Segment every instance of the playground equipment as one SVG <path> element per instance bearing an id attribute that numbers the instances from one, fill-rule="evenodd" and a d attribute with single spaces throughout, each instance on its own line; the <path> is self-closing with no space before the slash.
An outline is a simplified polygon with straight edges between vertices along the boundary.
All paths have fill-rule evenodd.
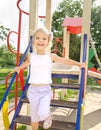
<path id="1" fill-rule="evenodd" d="M 61 89 L 59 88 L 65 89 L 69 89 L 78 90 L 79 95 L 78 99 L 79 100 L 75 102 L 73 101 L 62 101 L 54 99 L 52 100 L 51 105 L 51 106 L 56 107 L 62 107 L 76 109 L 77 111 L 76 120 L 75 122 L 71 122 L 63 121 L 53 120 L 53 124 L 50 130 L 82 130 L 83 115 L 84 105 L 84 100 L 86 87 L 87 73 L 87 67 L 86 69 L 78 70 L 71 71 L 66 69 L 64 71 L 58 70 L 53 70 L 52 77 L 55 78 L 63 78 L 67 79 L 70 78 L 75 79 L 79 79 L 80 82 L 75 84 L 61 83 L 54 83 L 52 84 L 52 88 L 57 89 Z M 84 6 L 82 24 L 82 28 L 81 35 L 82 33 L 81 45 L 81 62 L 87 62 L 88 56 L 89 36 L 90 30 L 90 24 L 91 6 L 92 0 L 84 0 Z M 29 125 L 31 124 L 31 120 L 29 116 L 20 115 L 20 111 L 23 105 L 23 103 L 29 103 L 28 99 L 26 97 L 26 92 L 28 88 L 29 84 L 28 83 L 29 75 L 26 82 L 25 86 L 24 84 L 24 89 L 20 98 L 13 117 L 12 121 L 10 125 L 10 129 L 13 130 L 14 130 L 16 124 L 19 123 Z M 29 35 L 31 35 L 31 30 L 37 27 L 37 21 L 38 17 L 37 13 L 38 9 L 38 0 L 31 0 L 30 3 L 29 25 Z M 47 0 L 46 5 L 46 26 L 50 31 L 51 23 L 51 0 Z M 69 47 L 69 33 L 70 33 L 67 28 L 69 27 L 65 25 L 64 30 L 64 41 L 65 53 L 65 57 L 69 58 L 68 57 Z M 5 94 L 0 104 L 0 111 L 10 91 L 12 84 L 17 76 L 17 72 L 16 74 L 15 72 Z M 21 60 L 17 65 L 21 65 L 23 62 L 26 54 L 31 46 L 32 42 L 32 37 L 31 37 L 27 48 Z M 17 53 L 18 51 L 17 58 L 19 54 L 20 43 L 18 43 L 18 48 Z M 71 26 L 72 28 L 68 28 L 71 30 L 74 32 L 73 30 L 75 30 L 73 26 Z M 20 5 L 18 3 L 22 1 L 20 0 L 18 0 L 17 6 L 18 5 Z M 25 11 L 22 11 L 20 8 L 20 14 Z M 16 34 L 20 35 L 21 32 L 20 32 Z M 20 36 L 19 36 L 19 40 L 17 41 L 20 41 Z M 42 123 L 40 123 L 40 126 L 42 126 Z M 21 24 L 21 20 L 19 23 Z M 90 10 L 89 11 L 89 12 L 86 11 Z M 81 28 L 80 26 L 79 30 Z M 76 33 L 78 32 L 77 30 Z M 67 43 L 68 41 L 68 45 Z"/>
<path id="2" fill-rule="evenodd" d="M 64 32 L 65 32 L 64 35 L 64 40 L 65 38 L 64 43 L 63 47 L 64 45 L 65 47 L 65 53 L 66 57 L 69 57 L 69 44 L 70 34 L 80 34 L 82 30 L 82 20 L 83 20 L 80 16 L 79 18 L 77 17 L 73 18 L 65 18 L 63 22 Z M 91 59 L 95 56 L 97 62 L 99 66 L 101 66 L 101 62 L 100 61 L 94 45 L 94 43 L 90 35 L 90 44 L 91 44 L 89 48 L 88 47 L 89 52 L 88 61 L 87 59 L 88 63 L 88 76 L 93 77 L 94 77 L 99 84 L 101 83 L 100 76 L 101 76 L 101 72 L 99 71 L 96 70 L 98 69 L 94 68 L 94 64 L 92 64 Z M 95 76 L 93 75 L 94 73 L 92 72 L 95 72 Z M 97 72 L 99 75 L 98 77 Z"/>
<path id="3" fill-rule="evenodd" d="M 3 105 L 2 110 L 3 119 L 5 130 L 8 130 L 9 129 L 10 121 L 9 123 L 8 112 L 8 98 L 6 98 L 6 100 Z"/>
<path id="4" fill-rule="evenodd" d="M 90 39 L 91 43 L 91 47 L 93 51 L 95 57 L 99 66 L 100 67 L 101 67 L 101 63 L 96 50 L 92 37 Z"/>

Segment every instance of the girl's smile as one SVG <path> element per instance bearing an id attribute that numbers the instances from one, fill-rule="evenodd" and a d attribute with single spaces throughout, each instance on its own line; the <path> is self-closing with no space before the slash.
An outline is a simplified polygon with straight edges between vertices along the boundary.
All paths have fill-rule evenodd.
<path id="1" fill-rule="evenodd" d="M 42 51 L 43 50 L 44 52 L 49 43 L 48 35 L 46 34 L 42 31 L 41 32 L 37 32 L 34 38 L 35 38 L 34 41 L 34 45 L 37 51 L 40 51 L 38 50 Z"/>

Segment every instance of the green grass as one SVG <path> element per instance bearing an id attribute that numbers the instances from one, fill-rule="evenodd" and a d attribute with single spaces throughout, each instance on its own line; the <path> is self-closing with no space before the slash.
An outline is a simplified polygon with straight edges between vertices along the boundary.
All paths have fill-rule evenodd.
<path id="1" fill-rule="evenodd" d="M 72 90 L 68 89 L 67 91 L 66 89 L 66 94 L 64 95 L 64 99 L 62 99 L 62 91 L 59 91 L 58 93 L 60 101 L 61 100 L 68 100 L 68 98 L 75 98 L 77 96 L 78 92 L 76 90 Z"/>
<path id="2" fill-rule="evenodd" d="M 87 83 L 87 87 L 91 90 L 97 90 L 101 91 L 101 84 L 98 83 L 97 80 L 96 80 L 93 78 L 88 78 Z"/>
<path id="3" fill-rule="evenodd" d="M 13 68 L 1 68 L 0 71 L 0 80 L 5 80 L 6 76 L 15 69 Z M 24 76 L 27 76 L 27 70 L 24 71 Z M 14 75 L 12 74 L 10 77 L 12 77 Z"/>
<path id="4" fill-rule="evenodd" d="M 17 130 L 26 130 L 26 126 L 25 125 L 22 125 L 18 126 Z M 38 130 L 45 130 L 41 127 L 40 126 Z M 49 129 L 48 128 L 48 130 L 49 130 Z"/>
<path id="5" fill-rule="evenodd" d="M 11 72 L 15 69 L 11 68 L 1 68 L 0 71 L 0 80 L 5 80 L 7 75 L 10 73 L 8 72 Z M 0 102 L 2 98 L 3 98 L 4 94 L 6 91 L 5 84 L 0 84 Z M 13 98 L 15 95 L 14 91 L 13 93 L 11 93 L 8 95 L 9 99 Z M 14 82 L 11 87 L 11 90 L 15 90 L 15 86 L 16 86 L 15 82 Z M 28 75 L 27 74 L 27 70 L 24 71 L 24 76 Z M 22 95 L 21 94 L 21 91 L 19 91 L 18 96 Z M 19 81 L 18 84 L 19 88 L 21 86 Z M 8 78 L 12 78 L 13 74 L 12 73 L 11 77 Z M 9 83 L 8 84 L 9 86 Z"/>
<path id="6" fill-rule="evenodd" d="M 93 78 L 88 78 L 87 81 L 87 85 L 95 86 L 99 86 L 98 82 L 96 82 L 98 81 Z"/>
<path id="7" fill-rule="evenodd" d="M 38 130 L 45 130 L 41 127 L 40 126 Z"/>
<path id="8" fill-rule="evenodd" d="M 24 125 L 20 126 L 16 129 L 19 130 L 26 130 L 26 126 L 22 126 Z"/>
<path id="9" fill-rule="evenodd" d="M 3 98 L 4 94 L 6 91 L 5 84 L 1 85 L 0 86 L 0 102 L 2 98 Z M 8 99 L 11 100 L 9 99 L 14 98 L 15 94 L 15 92 L 10 92 L 8 95 Z M 15 83 L 13 83 L 11 87 L 11 90 L 15 90 Z M 21 89 L 18 93 L 18 96 L 20 96 L 22 92 Z M 17 86 L 20 86 L 20 83 L 18 83 L 19 85 Z"/>
<path id="10" fill-rule="evenodd" d="M 101 85 L 95 85 L 97 86 L 91 85 L 86 86 L 91 90 L 96 90 L 101 91 Z"/>
<path id="11" fill-rule="evenodd" d="M 0 71 L 0 80 L 5 80 L 5 79 L 9 72 L 13 71 L 13 69 L 11 68 L 1 68 Z"/>
<path id="12" fill-rule="evenodd" d="M 0 73 L 4 73 L 5 74 L 14 70 L 13 68 L 1 68 L 0 71 Z"/>

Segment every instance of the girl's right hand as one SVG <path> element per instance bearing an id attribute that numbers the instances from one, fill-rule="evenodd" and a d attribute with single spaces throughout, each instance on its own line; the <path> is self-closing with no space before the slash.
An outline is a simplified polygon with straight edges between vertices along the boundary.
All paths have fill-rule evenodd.
<path id="1" fill-rule="evenodd" d="M 20 72 L 20 67 L 15 67 L 14 71 L 18 73 Z"/>

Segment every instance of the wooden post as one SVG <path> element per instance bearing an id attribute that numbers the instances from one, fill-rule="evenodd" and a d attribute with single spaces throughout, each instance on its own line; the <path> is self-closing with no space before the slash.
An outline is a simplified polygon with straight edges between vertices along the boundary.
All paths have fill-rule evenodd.
<path id="1" fill-rule="evenodd" d="M 67 27 L 64 27 L 64 31 L 63 42 L 63 46 L 65 49 L 64 48 L 65 53 L 64 57 L 67 58 L 69 58 L 69 50 L 70 38 L 70 33 L 71 32 L 67 31 Z"/>
<path id="2" fill-rule="evenodd" d="M 92 4 L 92 0 L 87 1 L 89 0 L 84 0 L 83 13 L 83 17 L 82 30 L 81 44 L 81 53 L 80 62 L 82 62 L 83 52 L 83 44 L 84 34 L 87 34 L 87 55 L 86 60 L 87 58 L 86 62 L 88 65 L 88 60 L 89 46 L 90 32 L 91 17 L 91 10 Z M 87 78 L 87 73 L 86 73 L 85 84 L 86 85 L 86 84 L 87 80 L 86 82 Z M 87 72 L 88 67 L 87 69 L 86 67 L 86 72 Z M 86 86 L 84 87 L 86 88 Z"/>
<path id="3" fill-rule="evenodd" d="M 51 14 L 52 10 L 51 12 L 51 6 L 52 0 L 46 0 L 46 24 L 45 25 L 48 30 L 51 31 L 51 20 L 52 18 Z"/>
<path id="4" fill-rule="evenodd" d="M 65 50 L 64 55 L 64 57 L 67 58 L 69 58 L 69 51 L 70 37 L 70 33 L 71 32 L 67 31 L 67 27 L 64 27 L 64 31 L 63 42 L 64 52 Z M 67 94 L 67 90 L 63 89 L 62 88 L 62 93 L 61 98 L 63 99 L 66 94 Z M 62 78 L 62 83 L 68 83 L 68 79 Z"/>
<path id="5" fill-rule="evenodd" d="M 46 21 L 45 25 L 47 29 L 51 32 L 51 21 L 52 17 L 51 14 L 52 16 L 51 12 L 53 12 L 51 10 L 52 0 L 46 0 Z M 52 46 L 52 42 L 50 42 L 48 47 L 47 50 L 48 51 L 50 51 Z"/>
<path id="6" fill-rule="evenodd" d="M 38 4 L 39 0 L 30 0 L 30 4 L 29 13 L 29 39 L 31 34 L 32 35 L 34 29 L 38 27 Z M 27 106 L 27 115 L 30 115 L 30 108 L 28 103 Z M 27 126 L 26 129 L 27 130 L 32 130 L 31 126 Z M 29 68 L 27 69 L 29 70 Z M 29 75 L 29 71 L 28 72 Z M 30 57 L 29 56 L 29 58 L 30 58 Z"/>
<path id="7" fill-rule="evenodd" d="M 30 4 L 29 13 L 29 37 L 31 35 L 33 30 L 38 26 L 38 4 L 39 0 L 30 0 Z"/>

